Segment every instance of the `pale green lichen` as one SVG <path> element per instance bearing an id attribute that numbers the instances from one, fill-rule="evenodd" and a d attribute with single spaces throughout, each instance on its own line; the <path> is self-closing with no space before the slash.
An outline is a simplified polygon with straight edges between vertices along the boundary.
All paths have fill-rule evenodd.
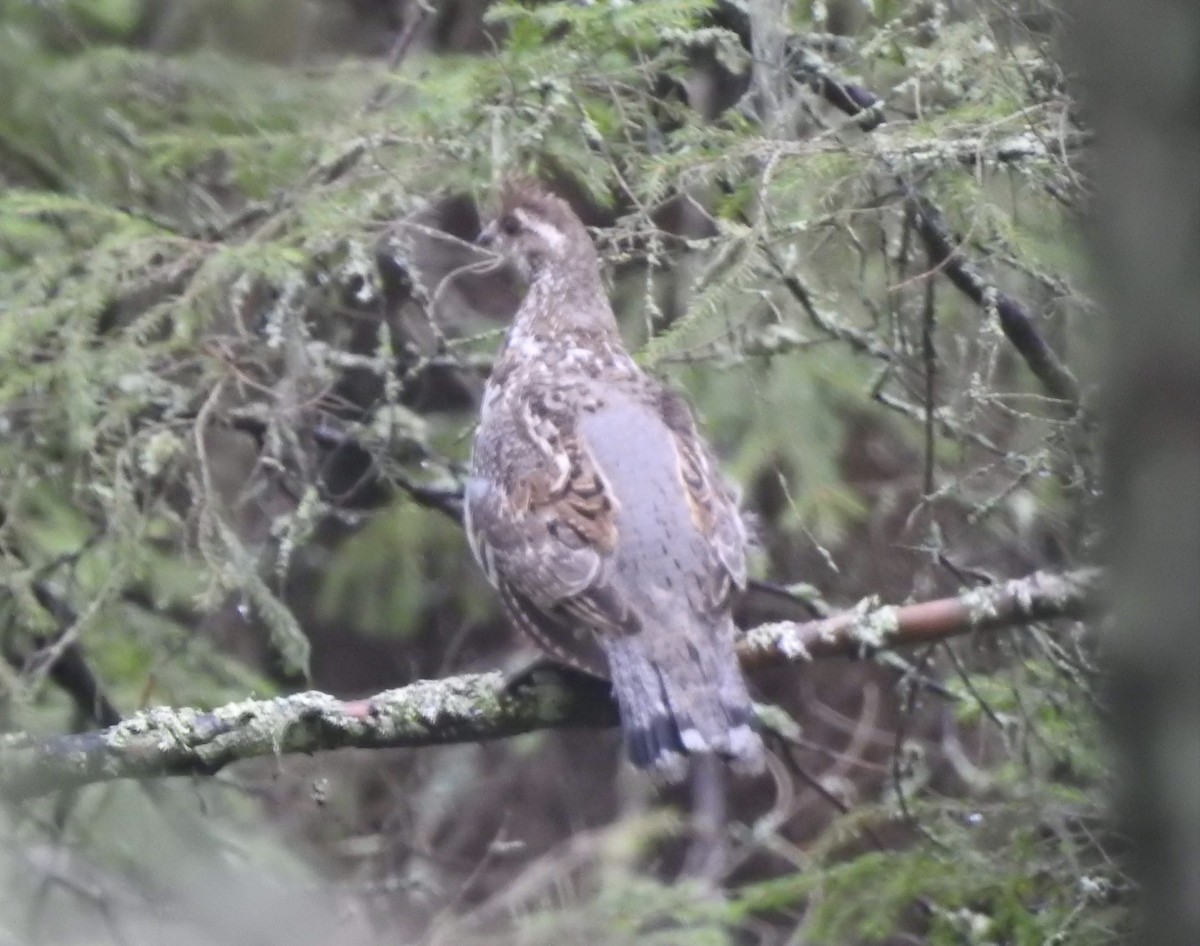
<path id="1" fill-rule="evenodd" d="M 899 611 L 895 606 L 879 606 L 877 597 L 873 596 L 860 601 L 852 611 L 853 618 L 849 627 L 849 635 L 860 645 L 860 651 L 875 651 L 885 646 L 891 638 L 897 634 L 900 628 Z"/>
<path id="2" fill-rule="evenodd" d="M 799 632 L 799 625 L 793 622 L 774 622 L 758 626 L 744 636 L 744 646 L 749 650 L 755 652 L 779 651 L 788 661 L 811 661 L 812 656 Z"/>
<path id="3" fill-rule="evenodd" d="M 1027 581 L 1021 581 L 1014 583 L 1012 590 L 1018 613 L 1022 615 L 1032 615 L 1036 604 L 1036 599 L 1045 592 L 1038 580 L 1040 576 L 1035 574 Z"/>
<path id="4" fill-rule="evenodd" d="M 127 718 L 109 730 L 107 735 L 111 744 L 117 746 L 130 742 L 141 741 L 141 737 L 162 732 L 178 731 L 187 724 L 183 721 L 188 720 L 200 711 L 187 707 L 168 708 L 164 707 L 153 707 L 141 711 Z"/>
<path id="5" fill-rule="evenodd" d="M 502 678 L 498 672 L 444 680 L 424 680 L 378 694 L 370 700 L 382 720 L 386 720 L 393 736 L 418 735 L 438 726 L 501 719 L 507 711 L 501 700 Z"/>
<path id="6" fill-rule="evenodd" d="M 986 587 L 981 587 L 966 591 L 961 595 L 960 600 L 967 612 L 969 624 L 973 627 L 977 627 L 997 618 L 999 614 L 998 601 L 994 590 Z"/>
<path id="7" fill-rule="evenodd" d="M 458 718 L 469 712 L 475 703 L 469 691 L 465 693 L 450 684 L 439 684 L 435 681 L 424 681 L 414 685 L 414 690 L 409 694 L 408 703 L 417 718 L 432 727 L 447 718 Z"/>
<path id="8" fill-rule="evenodd" d="M 142 443 L 138 458 L 139 469 L 148 476 L 158 476 L 178 456 L 183 453 L 185 444 L 177 435 L 167 429 L 161 429 L 154 432 Z"/>

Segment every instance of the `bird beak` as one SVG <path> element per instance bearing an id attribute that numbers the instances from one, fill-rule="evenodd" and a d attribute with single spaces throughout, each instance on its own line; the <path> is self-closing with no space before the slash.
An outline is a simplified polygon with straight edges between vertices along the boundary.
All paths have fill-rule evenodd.
<path id="1" fill-rule="evenodd" d="M 498 226 L 496 221 L 491 221 L 480 233 L 476 240 L 476 244 L 482 247 L 489 248 L 494 244 L 498 233 Z"/>

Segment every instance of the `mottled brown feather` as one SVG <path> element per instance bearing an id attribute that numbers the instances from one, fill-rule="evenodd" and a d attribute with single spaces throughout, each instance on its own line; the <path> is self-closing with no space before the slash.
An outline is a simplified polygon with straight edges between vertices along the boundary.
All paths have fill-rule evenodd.
<path id="1" fill-rule="evenodd" d="M 733 492 L 725 483 L 684 399 L 641 371 L 624 349 L 603 287 L 591 238 L 565 202 L 524 181 L 513 181 L 504 189 L 500 221 L 489 229 L 489 239 L 508 252 L 531 286 L 505 341 L 485 391 L 465 501 L 468 536 L 511 621 L 558 660 L 590 673 L 611 672 L 632 759 L 665 777 L 678 778 L 685 754 L 696 751 L 720 752 L 750 771 L 761 765 L 762 743 L 750 726 L 752 708 L 733 651 L 732 588 L 745 583 L 744 529 Z"/>

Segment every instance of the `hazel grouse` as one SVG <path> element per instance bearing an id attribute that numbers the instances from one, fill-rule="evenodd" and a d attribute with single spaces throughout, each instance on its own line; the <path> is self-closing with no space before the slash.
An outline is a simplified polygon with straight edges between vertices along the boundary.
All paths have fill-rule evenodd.
<path id="1" fill-rule="evenodd" d="M 500 213 L 479 238 L 513 262 L 529 285 L 485 388 L 465 498 L 467 532 L 474 554 L 500 595 L 509 618 L 556 659 L 612 679 L 630 760 L 665 782 L 683 778 L 689 754 L 708 753 L 726 757 L 737 770 L 756 772 L 763 766 L 763 743 L 754 728 L 752 706 L 734 650 L 732 591 L 746 584 L 745 530 L 731 490 L 721 475 L 684 399 L 641 370 L 625 349 L 601 280 L 597 253 L 584 226 L 565 202 L 526 181 L 506 188 Z"/>

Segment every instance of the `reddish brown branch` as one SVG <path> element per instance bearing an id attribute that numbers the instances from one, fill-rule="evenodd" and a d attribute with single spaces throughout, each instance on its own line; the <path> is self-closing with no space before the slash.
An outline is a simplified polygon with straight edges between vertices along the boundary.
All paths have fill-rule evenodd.
<path id="1" fill-rule="evenodd" d="M 748 666 L 772 665 L 804 658 L 862 655 L 884 647 L 912 646 L 979 631 L 1065 617 L 1081 618 L 1094 604 L 1100 576 L 1098 569 L 1084 569 L 1064 574 L 1040 572 L 992 586 L 975 589 L 954 597 L 900 606 L 864 606 L 820 620 L 801 623 L 787 622 L 763 625 L 747 633 L 740 646 L 743 663 Z"/>

